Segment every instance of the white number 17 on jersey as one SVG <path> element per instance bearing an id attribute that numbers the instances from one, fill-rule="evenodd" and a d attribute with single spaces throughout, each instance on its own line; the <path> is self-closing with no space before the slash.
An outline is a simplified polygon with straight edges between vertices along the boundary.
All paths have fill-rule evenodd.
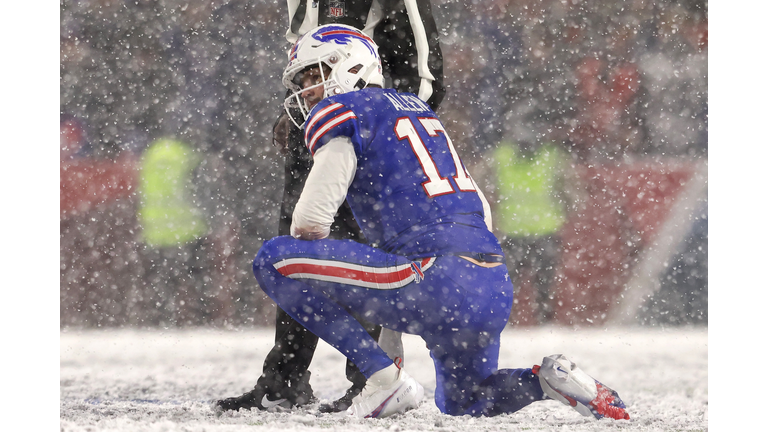
<path id="1" fill-rule="evenodd" d="M 428 180 L 421 184 L 429 197 L 437 196 L 456 192 L 449 180 L 441 175 L 433 159 L 410 118 L 401 118 L 396 122 L 395 131 L 400 140 L 407 138 L 413 150 L 421 165 L 422 169 Z M 435 118 L 420 118 L 419 120 L 429 136 L 433 137 L 441 133 L 445 136 L 447 145 L 454 162 L 456 174 L 453 178 L 460 191 L 467 192 L 476 190 L 474 183 L 466 171 L 459 157 L 451 140 L 448 136 L 439 120 Z"/>

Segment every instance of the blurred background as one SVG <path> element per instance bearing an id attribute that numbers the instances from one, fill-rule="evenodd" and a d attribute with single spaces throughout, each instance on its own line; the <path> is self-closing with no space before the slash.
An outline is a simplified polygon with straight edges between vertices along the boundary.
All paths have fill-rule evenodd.
<path id="1" fill-rule="evenodd" d="M 438 113 L 470 172 L 491 202 L 496 233 L 505 248 L 517 298 L 509 322 L 518 326 L 707 325 L 708 315 L 708 83 L 708 3 L 700 0 L 657 1 L 559 0 L 432 0 L 443 53 L 447 94 Z M 288 14 L 283 0 L 60 0 L 60 328 L 213 326 L 224 328 L 273 325 L 274 306 L 259 288 L 251 273 L 251 262 L 263 241 L 276 235 L 283 182 L 283 158 L 272 145 L 271 130 L 281 108 L 284 93 L 280 81 L 288 47 L 284 37 Z"/>

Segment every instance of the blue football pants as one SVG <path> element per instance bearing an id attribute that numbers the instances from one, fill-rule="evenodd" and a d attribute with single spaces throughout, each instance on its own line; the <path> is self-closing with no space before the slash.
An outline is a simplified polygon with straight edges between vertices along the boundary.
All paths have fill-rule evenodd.
<path id="1" fill-rule="evenodd" d="M 304 241 L 281 235 L 265 242 L 254 260 L 253 271 L 262 289 L 286 312 L 355 363 L 367 378 L 393 362 L 349 311 L 353 311 L 368 321 L 400 332 L 418 335 L 425 340 L 436 370 L 435 403 L 442 412 L 453 415 L 489 416 L 514 412 L 544 396 L 537 378 L 529 369 L 498 369 L 500 335 L 508 320 L 512 305 L 513 289 L 505 264 L 488 269 L 453 255 L 413 260 L 350 240 L 328 240 Z"/>

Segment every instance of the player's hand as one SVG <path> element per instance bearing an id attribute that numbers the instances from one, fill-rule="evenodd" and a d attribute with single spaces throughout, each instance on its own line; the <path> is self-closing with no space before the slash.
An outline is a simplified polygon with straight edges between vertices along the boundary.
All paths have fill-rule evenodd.
<path id="1" fill-rule="evenodd" d="M 281 154 L 285 155 L 288 154 L 289 136 L 290 125 L 291 121 L 288 116 L 288 112 L 282 111 L 282 113 L 273 126 L 273 145 L 278 148 Z"/>

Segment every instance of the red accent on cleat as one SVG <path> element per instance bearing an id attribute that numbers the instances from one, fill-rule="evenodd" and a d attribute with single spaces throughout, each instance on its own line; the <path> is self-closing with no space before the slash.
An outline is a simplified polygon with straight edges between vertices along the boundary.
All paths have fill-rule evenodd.
<path id="1" fill-rule="evenodd" d="M 394 392 L 379 405 L 374 411 L 369 414 L 364 417 L 366 418 L 377 418 L 379 417 L 381 413 L 389 402 L 395 395 L 397 391 L 397 390 Z"/>
<path id="2" fill-rule="evenodd" d="M 534 365 L 531 369 L 532 373 L 537 376 L 538 376 L 540 368 L 540 365 Z"/>
<path id="3" fill-rule="evenodd" d="M 573 398 L 557 390 L 554 390 L 560 395 L 567 400 L 571 407 L 576 407 L 577 405 L 577 401 Z"/>
<path id="4" fill-rule="evenodd" d="M 612 405 L 615 399 L 612 393 L 604 387 L 598 383 L 596 383 L 598 392 L 597 396 L 589 404 L 591 409 L 603 416 L 619 420 L 624 419 L 629 420 L 630 418 L 628 413 L 622 408 Z"/>

